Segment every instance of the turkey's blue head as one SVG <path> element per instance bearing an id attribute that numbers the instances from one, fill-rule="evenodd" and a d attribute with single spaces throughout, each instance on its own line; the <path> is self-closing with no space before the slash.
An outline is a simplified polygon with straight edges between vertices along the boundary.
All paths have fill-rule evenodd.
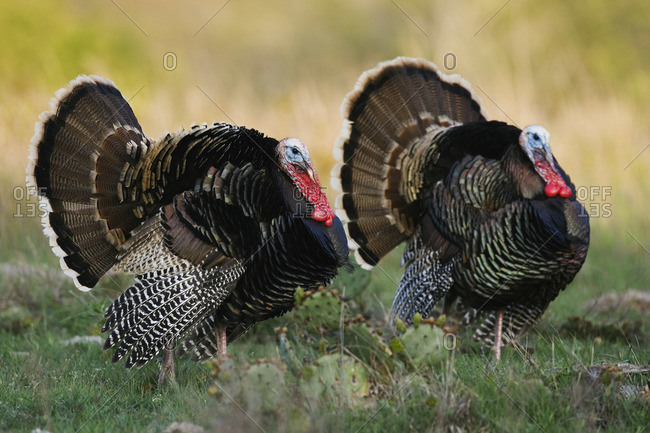
<path id="1" fill-rule="evenodd" d="M 293 183 L 300 192 L 314 207 L 310 217 L 317 221 L 324 222 L 326 226 L 331 226 L 335 215 L 328 202 L 310 158 L 308 150 L 305 144 L 301 141 L 295 138 L 285 138 L 278 143 L 276 150 L 278 161 L 285 172 L 291 179 Z"/>
<path id="2" fill-rule="evenodd" d="M 558 195 L 565 198 L 571 197 L 572 193 L 571 189 L 566 185 L 565 181 L 558 170 L 550 147 L 550 135 L 548 131 L 541 126 L 535 125 L 525 127 L 519 136 L 519 143 L 521 147 L 533 164 L 537 172 L 546 184 L 544 191 L 549 198 Z"/>

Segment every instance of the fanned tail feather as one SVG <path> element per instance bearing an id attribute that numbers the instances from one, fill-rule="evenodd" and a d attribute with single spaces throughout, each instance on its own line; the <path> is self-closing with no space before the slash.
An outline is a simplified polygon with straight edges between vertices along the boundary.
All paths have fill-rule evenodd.
<path id="1" fill-rule="evenodd" d="M 350 249 L 354 251 L 357 260 L 365 269 L 374 266 L 381 257 L 412 235 L 421 209 L 416 201 L 418 189 L 422 181 L 419 177 L 419 166 L 409 165 L 408 161 L 422 161 L 436 135 L 447 127 L 461 123 L 483 121 L 487 117 L 480 105 L 479 98 L 471 92 L 469 85 L 458 76 L 447 76 L 441 73 L 435 65 L 425 60 L 401 58 L 382 63 L 362 75 L 351 93 L 346 96 L 341 112 L 345 119 L 340 137 L 336 143 L 335 158 L 339 161 L 332 171 L 332 185 L 343 193 L 337 199 L 337 213 L 345 223 L 350 240 Z"/>
<path id="2" fill-rule="evenodd" d="M 85 290 L 92 288 L 101 276 L 115 264 L 118 246 L 128 237 L 128 233 L 140 222 L 133 212 L 134 204 L 126 201 L 126 190 L 120 189 L 120 181 L 129 174 L 125 167 L 135 162 L 149 143 L 129 105 L 111 81 L 95 76 L 79 76 L 64 89 L 59 90 L 51 103 L 51 109 L 40 116 L 32 142 L 27 170 L 27 184 L 40 196 L 48 212 L 43 218 L 44 231 L 66 274 L 72 277 L 78 288 Z"/>

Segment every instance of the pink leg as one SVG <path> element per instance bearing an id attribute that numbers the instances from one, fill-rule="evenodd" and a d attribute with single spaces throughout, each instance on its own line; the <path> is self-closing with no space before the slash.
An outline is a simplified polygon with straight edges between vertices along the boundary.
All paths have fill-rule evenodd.
<path id="1" fill-rule="evenodd" d="M 173 348 L 171 343 L 164 348 L 163 355 L 163 361 L 161 367 L 161 372 L 158 379 L 158 384 L 161 385 L 165 382 L 166 377 L 169 377 L 172 383 L 175 379 L 174 360 L 173 355 Z"/>
<path id="2" fill-rule="evenodd" d="M 444 297 L 444 298 L 442 314 L 448 316 L 451 308 L 451 306 L 455 300 L 456 300 L 457 296 L 452 296 L 448 294 Z"/>
<path id="3" fill-rule="evenodd" d="M 494 348 L 495 352 L 495 358 L 498 363 L 501 357 L 501 347 L 502 333 L 503 311 L 499 310 L 497 314 L 497 320 L 495 336 L 495 344 Z"/>
<path id="4" fill-rule="evenodd" d="M 227 353 L 227 347 L 226 326 L 221 326 L 216 329 L 217 335 L 217 354 L 220 359 L 224 357 Z"/>

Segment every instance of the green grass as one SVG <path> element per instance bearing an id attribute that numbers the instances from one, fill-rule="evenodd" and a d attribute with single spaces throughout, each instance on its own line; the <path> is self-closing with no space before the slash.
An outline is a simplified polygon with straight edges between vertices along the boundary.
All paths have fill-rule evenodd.
<path id="1" fill-rule="evenodd" d="M 389 356 L 391 369 L 383 370 L 364 357 L 346 329 L 344 341 L 340 340 L 341 331 L 305 327 L 304 310 L 262 324 L 229 347 L 234 365 L 198 364 L 182 359 L 177 362 L 177 385 L 157 386 L 158 364 L 153 362 L 138 370 L 125 370 L 122 363 L 114 364 L 99 343 L 62 344 L 75 336 L 98 336 L 104 309 L 129 281 L 127 277 L 103 281 L 96 291 L 80 293 L 56 269 L 42 267 L 2 268 L 0 309 L 0 431 L 28 431 L 38 427 L 52 431 L 162 431 L 174 421 L 190 421 L 212 431 L 256 431 L 255 422 L 266 431 L 358 431 L 374 432 L 411 430 L 434 431 L 506 431 L 601 432 L 642 431 L 650 422 L 648 392 L 627 399 L 620 394 L 619 386 L 646 386 L 649 375 L 612 372 L 590 376 L 588 367 L 623 362 L 646 364 L 650 355 L 650 329 L 642 313 L 620 309 L 600 314 L 583 309 L 584 302 L 601 293 L 626 290 L 629 286 L 609 287 L 610 279 L 599 278 L 596 266 L 613 273 L 611 281 L 625 281 L 626 275 L 636 274 L 647 278 L 647 270 L 634 254 L 617 256 L 631 266 L 618 274 L 608 263 L 612 246 L 592 250 L 584 273 L 555 301 L 539 325 L 522 341 L 523 347 L 505 348 L 502 362 L 495 365 L 490 354 L 472 344 L 466 331 L 458 333 L 459 348 L 432 365 L 418 365 L 394 353 Z M 375 270 L 369 279 L 360 269 L 356 274 L 342 276 L 332 284 L 340 292 L 346 291 L 346 302 L 335 306 L 346 321 L 362 313 L 368 323 L 382 331 L 386 345 L 392 334 L 377 299 L 389 299 L 394 286 L 382 271 Z M 305 368 L 316 368 L 321 355 L 342 352 L 356 357 L 358 363 L 369 371 L 369 391 L 347 396 L 350 384 L 343 381 L 310 395 Z M 258 378 L 245 373 L 258 363 L 279 365 L 283 382 L 261 387 Z M 283 327 L 289 342 L 289 356 L 278 338 Z M 382 267 L 390 276 L 400 273 L 390 260 Z M 575 316 L 595 325 L 591 328 L 577 328 Z M 379 350 L 375 343 L 369 342 L 366 350 Z"/>

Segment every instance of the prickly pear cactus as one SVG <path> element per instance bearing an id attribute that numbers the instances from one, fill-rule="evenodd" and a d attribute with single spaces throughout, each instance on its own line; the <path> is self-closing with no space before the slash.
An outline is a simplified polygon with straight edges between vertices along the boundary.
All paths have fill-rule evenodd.
<path id="1" fill-rule="evenodd" d="M 411 326 L 399 337 L 395 337 L 389 346 L 402 357 L 411 361 L 414 366 L 418 367 L 423 364 L 432 366 L 441 364 L 446 358 L 451 350 L 455 349 L 455 338 L 447 334 L 433 323 L 424 321 L 417 326 Z"/>
<path id="2" fill-rule="evenodd" d="M 368 371 L 362 364 L 350 356 L 338 354 L 321 356 L 313 365 L 304 366 L 300 387 L 303 397 L 314 407 L 319 405 L 323 398 L 327 400 L 342 398 L 350 399 L 358 402 L 369 395 L 370 385 Z"/>
<path id="3" fill-rule="evenodd" d="M 344 338 L 344 345 L 346 349 L 365 364 L 371 366 L 373 371 L 378 379 L 389 379 L 389 373 L 394 370 L 394 363 L 391 356 L 391 352 L 387 345 L 383 342 L 380 336 L 364 323 L 350 323 L 345 327 Z"/>
<path id="4" fill-rule="evenodd" d="M 243 392 L 247 403 L 249 407 L 267 412 L 272 411 L 276 411 L 278 408 L 287 397 L 287 390 L 285 386 L 285 373 L 286 367 L 278 362 L 272 362 L 265 360 L 259 360 L 251 364 L 243 374 Z"/>
<path id="5" fill-rule="evenodd" d="M 214 358 L 206 364 L 210 370 L 210 374 L 215 383 L 208 388 L 208 394 L 219 397 L 225 390 L 227 392 L 235 390 L 239 384 L 239 372 L 233 358 L 228 356 L 223 359 Z"/>
<path id="6" fill-rule="evenodd" d="M 371 273 L 363 271 L 348 272 L 342 270 L 334 280 L 332 283 L 331 287 L 336 289 L 340 292 L 353 299 L 358 298 L 368 285 L 371 279 Z"/>
<path id="7" fill-rule="evenodd" d="M 327 332 L 339 329 L 339 324 L 342 305 L 340 298 L 335 294 L 328 291 L 321 290 L 313 293 L 306 292 L 300 301 L 293 310 L 293 316 L 299 326 L 303 326 L 307 332 L 321 335 Z"/>
<path id="8" fill-rule="evenodd" d="M 278 349 L 280 358 L 284 363 L 287 367 L 289 372 L 294 376 L 298 375 L 300 370 L 302 367 L 302 363 L 296 354 L 287 336 L 287 330 L 288 329 L 284 328 L 280 330 L 278 337 L 279 341 L 279 345 Z"/>
<path id="9" fill-rule="evenodd" d="M 227 357 L 223 360 L 213 360 L 208 365 L 211 370 L 211 375 L 214 380 L 214 384 L 208 388 L 208 393 L 218 398 L 230 400 L 231 398 L 244 404 L 247 410 L 258 412 L 273 412 L 279 410 L 282 403 L 288 396 L 285 375 L 286 367 L 282 362 L 260 359 L 248 365 L 238 366 L 231 357 Z"/>

